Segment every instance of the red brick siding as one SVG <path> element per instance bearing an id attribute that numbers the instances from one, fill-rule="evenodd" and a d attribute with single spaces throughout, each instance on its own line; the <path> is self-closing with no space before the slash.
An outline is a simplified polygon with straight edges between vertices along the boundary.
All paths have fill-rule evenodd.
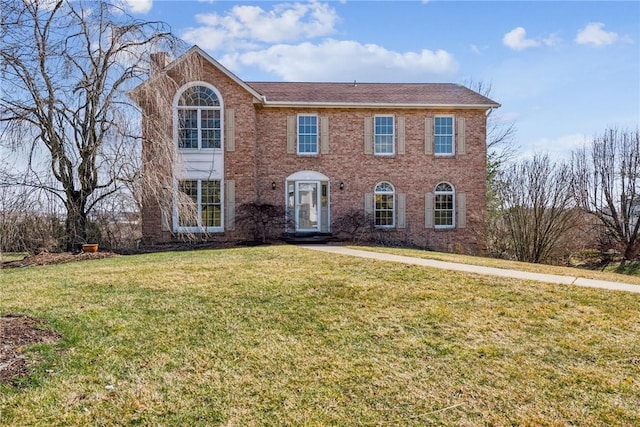
<path id="1" fill-rule="evenodd" d="M 398 193 L 406 193 L 406 212 L 407 230 L 397 230 L 398 239 L 408 238 L 412 243 L 436 249 L 452 249 L 476 252 L 479 248 L 470 247 L 469 242 L 473 241 L 483 225 L 482 216 L 477 214 L 485 211 L 486 201 L 485 174 L 486 167 L 485 118 L 484 112 L 472 110 L 421 110 L 401 110 L 390 113 L 405 117 L 405 153 L 389 157 L 364 154 L 364 118 L 378 114 L 390 114 L 385 110 L 366 110 L 324 109 L 310 110 L 294 109 L 260 108 L 257 115 L 257 128 L 266 130 L 257 134 L 258 155 L 263 166 L 258 169 L 258 183 L 266 202 L 284 205 L 284 194 L 282 187 L 287 176 L 300 170 L 313 170 L 324 174 L 331 179 L 331 213 L 333 220 L 351 209 L 364 209 L 364 193 L 372 193 L 376 182 L 390 181 Z M 424 228 L 424 217 L 425 193 L 433 192 L 436 184 L 442 181 L 450 182 L 458 192 L 464 192 L 467 196 L 467 229 L 440 231 Z M 303 112 L 312 112 L 329 118 L 329 154 L 313 156 L 301 156 L 286 153 L 286 117 Z M 453 114 L 457 117 L 464 117 L 466 122 L 466 154 L 449 157 L 440 157 L 424 154 L 425 117 L 431 117 L 437 114 Z M 270 182 L 277 182 L 278 191 L 270 191 Z M 346 184 L 344 190 L 339 190 L 339 182 Z"/>
<path id="2" fill-rule="evenodd" d="M 486 202 L 485 173 L 486 169 L 485 114 L 480 110 L 426 110 L 302 109 L 263 107 L 253 103 L 252 95 L 215 67 L 206 64 L 205 69 L 195 77 L 215 86 L 222 96 L 225 108 L 232 108 L 235 112 L 235 152 L 225 152 L 225 180 L 235 180 L 236 206 L 257 200 L 278 205 L 284 205 L 284 183 L 287 176 L 302 170 L 318 171 L 329 177 L 331 185 L 331 218 L 335 219 L 351 209 L 363 210 L 364 206 L 364 194 L 373 192 L 374 185 L 382 180 L 391 182 L 398 193 L 406 193 L 406 229 L 386 233 L 399 240 L 407 240 L 422 247 L 461 252 L 478 252 L 482 248 L 476 241 L 484 226 Z M 465 192 L 467 203 L 467 228 L 442 231 L 424 228 L 425 193 L 432 193 L 437 183 L 442 181 L 450 182 L 458 193 Z M 329 119 L 329 153 L 310 157 L 287 153 L 287 116 L 300 113 L 316 113 Z M 456 117 L 464 117 L 466 122 L 466 154 L 449 157 L 440 157 L 424 154 L 425 118 L 438 114 L 452 114 Z M 405 117 L 405 153 L 387 157 L 364 154 L 364 119 L 377 114 L 392 114 Z M 147 201 L 142 211 L 144 236 L 148 242 L 174 239 L 173 233 L 160 231 L 161 221 L 159 211 L 152 201 Z M 167 123 L 164 131 L 172 132 L 171 106 L 164 105 L 162 113 Z M 144 156 L 152 156 L 154 140 L 147 134 L 144 151 Z M 181 71 L 178 66 L 172 73 L 177 89 L 185 83 L 180 80 Z M 233 238 L 233 234 L 226 233 L 219 238 Z M 159 113 L 152 109 L 146 112 L 152 116 Z M 344 190 L 339 190 L 339 182 L 346 184 Z M 149 125 L 148 120 L 143 119 L 143 129 Z M 278 186 L 275 191 L 271 188 L 272 181 Z"/>

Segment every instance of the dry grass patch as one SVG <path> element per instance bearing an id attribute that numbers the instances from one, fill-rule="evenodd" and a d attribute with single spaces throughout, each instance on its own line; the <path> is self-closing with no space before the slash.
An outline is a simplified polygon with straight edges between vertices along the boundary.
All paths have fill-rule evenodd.
<path id="1" fill-rule="evenodd" d="M 592 279 L 627 283 L 640 285 L 640 276 L 636 275 L 640 268 L 638 263 L 628 263 L 628 268 L 621 267 L 619 263 L 614 264 L 602 271 L 542 264 L 537 264 L 492 258 L 413 249 L 380 247 L 374 246 L 352 246 L 350 248 L 383 253 L 389 253 L 397 255 L 451 262 L 505 269 L 511 269 L 539 273 L 561 275 Z"/>
<path id="2" fill-rule="evenodd" d="M 0 389 L 0 424 L 110 425 L 115 424 L 172 425 L 507 425 L 632 425 L 640 423 L 640 356 L 639 295 L 474 276 L 303 250 L 295 247 L 277 247 L 153 254 L 9 271 L 0 276 L 0 313 L 25 312 L 45 319 L 64 336 L 58 351 L 45 354 L 42 366 L 22 387 Z"/>
<path id="3" fill-rule="evenodd" d="M 13 261 L 17 260 L 22 259 L 28 256 L 28 254 L 26 253 L 12 252 L 8 252 L 0 251 L 0 263 Z"/>

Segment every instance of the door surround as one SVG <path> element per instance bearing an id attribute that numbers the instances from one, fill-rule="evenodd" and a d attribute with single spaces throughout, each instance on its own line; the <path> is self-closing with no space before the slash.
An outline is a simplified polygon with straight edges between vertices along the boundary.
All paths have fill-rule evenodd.
<path id="1" fill-rule="evenodd" d="M 330 194 L 329 177 L 319 172 L 306 170 L 297 172 L 286 177 L 285 184 L 286 218 L 287 230 L 299 233 L 325 233 L 330 231 L 330 209 L 329 204 Z"/>

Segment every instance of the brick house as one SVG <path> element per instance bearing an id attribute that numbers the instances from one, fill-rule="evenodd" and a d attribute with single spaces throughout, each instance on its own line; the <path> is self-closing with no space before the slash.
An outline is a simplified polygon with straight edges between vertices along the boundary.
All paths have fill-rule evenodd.
<path id="1" fill-rule="evenodd" d="M 172 241 L 187 233 L 209 239 L 231 240 L 241 238 L 236 222 L 237 208 L 246 203 L 267 203 L 282 207 L 287 221 L 282 224 L 282 233 L 333 233 L 338 220 L 353 212 L 366 213 L 374 225 L 374 232 L 386 241 L 408 243 L 432 249 L 474 253 L 481 251 L 486 207 L 486 116 L 499 104 L 463 86 L 455 84 L 244 82 L 198 47 L 194 47 L 169 64 L 165 53 L 152 54 L 152 77 L 131 92 L 143 111 L 143 162 L 146 169 L 161 170 L 173 178 L 172 192 L 166 198 L 171 209 L 161 209 L 161 196 L 147 196 L 142 211 L 143 236 L 146 242 Z M 197 205 L 197 215 L 181 219 L 176 196 L 182 192 L 181 200 Z M 163 144 L 173 145 L 176 153 L 169 164 L 155 162 Z"/>

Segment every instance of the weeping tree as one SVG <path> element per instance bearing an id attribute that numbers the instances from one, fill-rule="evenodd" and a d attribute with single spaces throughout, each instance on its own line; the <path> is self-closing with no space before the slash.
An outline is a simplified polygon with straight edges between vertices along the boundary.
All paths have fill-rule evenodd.
<path id="1" fill-rule="evenodd" d="M 547 155 L 538 154 L 531 159 L 518 162 L 499 172 L 497 190 L 502 217 L 510 234 L 513 254 L 520 261 L 538 263 L 547 261 L 565 234 L 577 225 L 578 214 L 571 192 L 572 175 L 570 166 L 560 163 L 552 163 Z"/>
<path id="2" fill-rule="evenodd" d="M 615 249 L 621 250 L 626 260 L 636 259 L 640 251 L 640 137 L 639 131 L 622 130 L 614 127 L 606 130 L 602 135 L 594 137 L 589 145 L 573 153 L 572 166 L 575 177 L 573 189 L 576 199 L 582 209 L 596 217 Z"/>
<path id="3" fill-rule="evenodd" d="M 88 214 L 102 201 L 126 188 L 140 171 L 135 160 L 140 158 L 140 126 L 136 108 L 126 93 L 149 76 L 149 52 L 158 50 L 171 51 L 180 48 L 178 40 L 172 36 L 167 24 L 136 20 L 119 7 L 120 3 L 72 1 L 0 0 L 0 35 L 2 42 L 0 53 L 0 70 L 3 86 L 0 96 L 0 143 L 14 154 L 16 160 L 1 171 L 1 185 L 17 185 L 41 189 L 55 196 L 65 208 L 65 246 L 70 250 L 87 239 Z"/>

